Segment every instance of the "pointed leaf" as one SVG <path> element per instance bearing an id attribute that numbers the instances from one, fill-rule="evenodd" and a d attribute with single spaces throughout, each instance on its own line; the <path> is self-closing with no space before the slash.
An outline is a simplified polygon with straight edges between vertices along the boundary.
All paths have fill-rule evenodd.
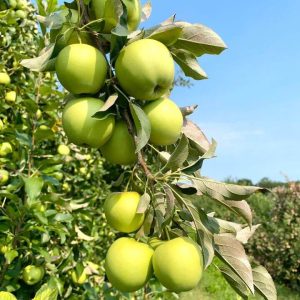
<path id="1" fill-rule="evenodd" d="M 94 240 L 94 237 L 89 236 L 85 234 L 81 231 L 77 225 L 75 225 L 75 231 L 77 234 L 78 239 L 81 240 L 90 241 Z"/>
<path id="2" fill-rule="evenodd" d="M 29 205 L 30 205 L 33 203 L 31 202 L 37 199 L 37 198 L 40 194 L 44 184 L 42 177 L 40 177 L 34 176 L 36 177 L 23 178 L 23 180 L 25 184 L 25 191 L 30 201 L 29 200 Z"/>
<path id="3" fill-rule="evenodd" d="M 246 244 L 248 241 L 252 236 L 255 233 L 256 229 L 261 225 L 259 224 L 255 225 L 250 227 L 248 226 L 238 231 L 236 235 L 236 239 L 241 242 L 241 243 Z"/>
<path id="4" fill-rule="evenodd" d="M 223 266 L 219 268 L 223 276 L 233 289 L 244 299 L 248 299 L 248 297 L 250 293 L 248 288 L 245 284 L 230 268 L 226 266 Z"/>
<path id="5" fill-rule="evenodd" d="M 252 272 L 251 266 L 248 260 L 248 258 L 243 247 L 241 243 L 234 238 L 225 234 L 214 234 L 215 249 L 216 255 L 228 266 L 238 275 L 241 280 L 245 283 L 252 293 L 254 293 L 254 288 Z"/>
<path id="6" fill-rule="evenodd" d="M 47 66 L 48 62 L 50 59 L 52 55 L 55 45 L 55 43 L 51 43 L 44 49 L 38 57 L 30 59 L 23 59 L 20 64 L 25 67 L 30 69 L 33 71 L 37 71 L 39 72 L 44 71 Z"/>
<path id="7" fill-rule="evenodd" d="M 148 209 L 151 199 L 150 195 L 148 193 L 144 193 L 140 198 L 140 200 L 136 213 L 143 213 Z"/>
<path id="8" fill-rule="evenodd" d="M 180 49 L 180 50 L 173 48 L 172 47 L 171 52 L 171 53 L 173 57 L 176 62 L 180 67 L 186 76 L 194 79 L 197 80 L 207 79 L 207 76 L 205 72 L 200 66 L 198 62 L 196 57 L 190 52 L 189 51 Z"/>
<path id="9" fill-rule="evenodd" d="M 130 108 L 131 114 L 133 118 L 137 132 L 137 146 L 136 153 L 140 151 L 148 142 L 150 137 L 151 129 L 151 127 L 150 122 L 144 111 L 138 106 L 132 103 L 130 103 Z"/>
<path id="10" fill-rule="evenodd" d="M 167 169 L 176 170 L 180 168 L 186 160 L 188 156 L 188 140 L 185 135 L 182 135 L 180 140 L 174 151 L 171 155 L 168 161 L 164 167 L 164 169 Z"/>
<path id="11" fill-rule="evenodd" d="M 58 294 L 58 289 L 52 285 L 50 285 L 47 283 L 48 284 L 44 284 L 37 292 L 33 300 L 57 300 Z"/>
<path id="12" fill-rule="evenodd" d="M 277 293 L 276 288 L 271 276 L 270 275 L 266 269 L 262 266 L 258 266 L 254 268 L 253 269 L 253 275 L 255 290 L 260 294 L 267 300 L 276 300 L 277 298 Z"/>
<path id="13" fill-rule="evenodd" d="M 97 116 L 97 114 L 99 112 L 104 112 L 106 111 L 114 105 L 118 98 L 118 94 L 117 93 L 113 93 L 115 94 L 110 95 L 107 100 L 106 100 L 104 104 L 98 111 L 98 112 L 93 115 L 92 117 Z"/>
<path id="14" fill-rule="evenodd" d="M 142 13 L 141 22 L 143 22 L 147 20 L 150 16 L 152 11 L 152 7 L 151 2 L 152 1 L 148 0 L 144 5 L 142 8 Z"/>
<path id="15" fill-rule="evenodd" d="M 182 33 L 178 40 L 174 46 L 178 49 L 186 50 L 192 53 L 196 56 L 199 56 L 206 53 L 209 54 L 219 54 L 228 47 L 225 44 L 218 34 L 217 34 L 211 29 L 201 24 L 192 24 L 180 22 L 176 22 L 179 24 L 184 26 Z"/>

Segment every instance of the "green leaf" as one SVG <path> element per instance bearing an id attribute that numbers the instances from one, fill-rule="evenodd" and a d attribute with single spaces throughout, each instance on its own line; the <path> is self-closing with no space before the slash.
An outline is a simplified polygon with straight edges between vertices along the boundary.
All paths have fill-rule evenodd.
<path id="1" fill-rule="evenodd" d="M 145 38 L 153 39 L 159 41 L 167 46 L 171 46 L 172 45 L 176 42 L 180 35 L 183 27 L 174 23 L 173 24 L 161 25 L 155 27 L 151 29 L 145 31 Z"/>
<path id="2" fill-rule="evenodd" d="M 244 299 L 248 299 L 250 292 L 248 288 L 245 284 L 230 268 L 226 266 L 223 266 L 219 268 L 223 276 L 233 289 Z"/>
<path id="3" fill-rule="evenodd" d="M 184 26 L 181 35 L 178 40 L 174 46 L 177 49 L 186 50 L 192 53 L 197 57 L 202 55 L 206 53 L 209 54 L 219 54 L 228 47 L 225 44 L 218 34 L 217 34 L 211 29 L 203 25 L 199 24 L 193 24 L 182 22 L 177 22 L 175 23 Z"/>
<path id="4" fill-rule="evenodd" d="M 248 258 L 243 247 L 241 243 L 234 238 L 226 234 L 216 234 L 214 236 L 215 248 L 215 252 L 218 257 L 237 274 L 240 279 L 245 283 L 252 293 L 254 293 L 254 286 L 251 266 L 248 260 Z"/>
<path id="5" fill-rule="evenodd" d="M 154 216 L 154 212 L 152 208 L 148 210 L 145 217 L 144 222 L 136 234 L 137 239 L 138 238 L 146 236 L 148 236 L 151 230 L 151 227 L 153 222 Z"/>
<path id="6" fill-rule="evenodd" d="M 117 93 L 113 93 L 115 94 L 110 95 L 107 100 L 106 100 L 104 104 L 98 111 L 98 112 L 102 112 L 106 111 L 112 107 L 114 105 L 118 98 L 118 94 Z M 95 116 L 97 114 L 96 112 Z M 94 117 L 94 116 L 95 115 L 91 116 Z"/>
<path id="7" fill-rule="evenodd" d="M 140 198 L 140 200 L 136 213 L 140 213 L 141 214 L 143 213 L 148 209 L 151 199 L 150 195 L 148 193 L 144 193 Z"/>
<path id="8" fill-rule="evenodd" d="M 26 146 L 30 148 L 31 148 L 32 144 L 32 139 L 30 135 L 29 137 L 29 135 L 25 133 L 21 133 L 17 131 L 16 132 L 16 138 L 19 143 L 24 146 Z"/>
<path id="9" fill-rule="evenodd" d="M 40 54 L 40 56 L 30 59 L 24 59 L 19 63 L 23 66 L 32 70 L 32 71 L 36 71 L 39 72 L 44 71 L 52 55 L 55 45 L 55 43 L 51 43 L 45 48 L 44 48 Z"/>
<path id="10" fill-rule="evenodd" d="M 73 220 L 73 216 L 71 214 L 67 213 L 58 213 L 54 218 L 56 221 L 61 222 L 71 222 Z"/>
<path id="11" fill-rule="evenodd" d="M 277 298 L 277 293 L 276 288 L 271 276 L 270 275 L 266 269 L 262 266 L 258 266 L 252 269 L 253 273 L 254 285 L 256 291 L 264 297 L 264 299 L 269 300 L 276 300 Z"/>
<path id="12" fill-rule="evenodd" d="M 175 208 L 175 197 L 172 191 L 168 185 L 163 185 L 163 187 L 166 197 L 166 210 L 165 219 L 164 223 L 166 224 L 170 221 L 172 220 Z"/>
<path id="13" fill-rule="evenodd" d="M 184 134 L 181 137 L 179 142 L 174 151 L 171 155 L 168 161 L 164 167 L 163 169 L 169 169 L 174 171 L 180 168 L 186 160 L 188 156 L 189 150 L 188 144 L 188 140 Z"/>
<path id="14" fill-rule="evenodd" d="M 55 286 L 51 285 L 48 283 L 46 283 L 38 290 L 33 299 L 34 300 L 57 300 L 58 296 L 58 290 Z"/>
<path id="15" fill-rule="evenodd" d="M 130 102 L 129 107 L 130 105 L 130 110 L 137 132 L 137 146 L 136 153 L 140 151 L 147 144 L 149 140 L 151 131 L 151 127 L 150 122 L 144 111 L 138 106 Z"/>
<path id="16" fill-rule="evenodd" d="M 4 255 L 7 263 L 10 264 L 12 263 L 14 259 L 18 257 L 18 252 L 15 250 L 10 250 L 6 252 L 5 253 Z"/>
<path id="17" fill-rule="evenodd" d="M 197 80 L 207 79 L 207 76 L 205 72 L 200 66 L 195 55 L 190 52 L 186 50 L 181 49 L 171 48 L 171 53 L 173 57 L 176 62 L 180 67 L 186 76 L 194 79 Z"/>
<path id="18" fill-rule="evenodd" d="M 41 193 L 44 183 L 42 177 L 34 176 L 36 177 L 23 178 L 23 180 L 25 184 L 25 191 L 28 197 L 28 204 L 30 207 L 33 203 Z"/>

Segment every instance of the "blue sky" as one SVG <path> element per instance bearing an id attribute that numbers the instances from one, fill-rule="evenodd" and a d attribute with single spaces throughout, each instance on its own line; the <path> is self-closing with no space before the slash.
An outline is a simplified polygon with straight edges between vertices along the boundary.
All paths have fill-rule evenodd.
<path id="1" fill-rule="evenodd" d="M 266 0 L 262 1 L 212 0 L 207 1 L 195 0 L 152 0 L 153 12 L 151 17 L 143 26 L 151 26 L 159 23 L 176 12 L 177 19 L 204 24 L 214 29 L 226 42 L 228 49 L 219 56 L 203 56 L 199 61 L 209 76 L 208 80 L 194 82 L 191 88 L 175 88 L 171 98 L 181 106 L 197 103 L 199 107 L 191 118 L 201 127 L 209 138 L 213 137 L 218 141 L 217 157 L 205 163 L 202 174 L 206 176 L 221 180 L 229 176 L 236 178 L 249 178 L 256 182 L 261 178 L 266 176 L 274 180 L 285 180 L 284 175 L 293 180 L 300 179 L 300 160 L 298 155 L 300 146 L 300 61 L 299 56 L 300 40 L 299 36 L 300 22 L 299 14 L 300 8 L 300 0 Z"/>

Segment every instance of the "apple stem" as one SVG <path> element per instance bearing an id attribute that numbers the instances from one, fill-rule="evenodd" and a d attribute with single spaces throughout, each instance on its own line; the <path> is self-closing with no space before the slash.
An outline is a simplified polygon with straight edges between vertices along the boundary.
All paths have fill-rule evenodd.
<path id="1" fill-rule="evenodd" d="M 145 160 L 143 156 L 141 151 L 138 151 L 137 155 L 138 157 L 138 161 L 144 171 L 147 178 L 148 179 L 151 181 L 155 181 L 155 177 L 154 176 L 149 169 Z M 129 132 L 133 137 L 135 145 L 137 146 L 138 141 L 137 140 L 137 136 L 135 130 L 134 125 L 129 115 L 128 110 L 125 110 L 124 113 L 124 118 L 127 124 L 128 130 Z"/>

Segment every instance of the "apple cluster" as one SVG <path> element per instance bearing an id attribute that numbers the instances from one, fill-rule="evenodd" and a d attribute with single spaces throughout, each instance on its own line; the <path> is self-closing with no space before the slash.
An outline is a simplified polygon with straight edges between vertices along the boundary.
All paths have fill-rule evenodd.
<path id="1" fill-rule="evenodd" d="M 155 237 L 149 239 L 147 243 L 141 242 L 129 237 L 121 237 L 114 242 L 108 250 L 105 262 L 106 275 L 113 286 L 123 292 L 131 292 L 136 291 L 144 287 L 149 280 L 154 274 L 161 284 L 170 290 L 177 293 L 190 290 L 196 287 L 202 277 L 203 269 L 203 263 L 202 254 L 199 245 L 187 237 L 180 237 L 167 241 L 162 241 Z M 118 231 L 124 233 L 130 233 L 139 229 L 143 222 L 145 217 L 144 213 L 136 213 L 140 199 L 140 195 L 136 192 L 123 192 L 119 193 L 113 193 L 105 200 L 104 209 L 108 224 Z"/>
<path id="2" fill-rule="evenodd" d="M 8 8 L 5 2 L 6 1 L 1 1 L 0 6 L 0 11 L 7 11 L 7 15 L 6 16 L 8 25 L 9 24 L 15 24 L 19 20 L 25 19 L 27 17 L 29 8 L 28 2 L 25 0 L 9 0 L 8 3 Z"/>

